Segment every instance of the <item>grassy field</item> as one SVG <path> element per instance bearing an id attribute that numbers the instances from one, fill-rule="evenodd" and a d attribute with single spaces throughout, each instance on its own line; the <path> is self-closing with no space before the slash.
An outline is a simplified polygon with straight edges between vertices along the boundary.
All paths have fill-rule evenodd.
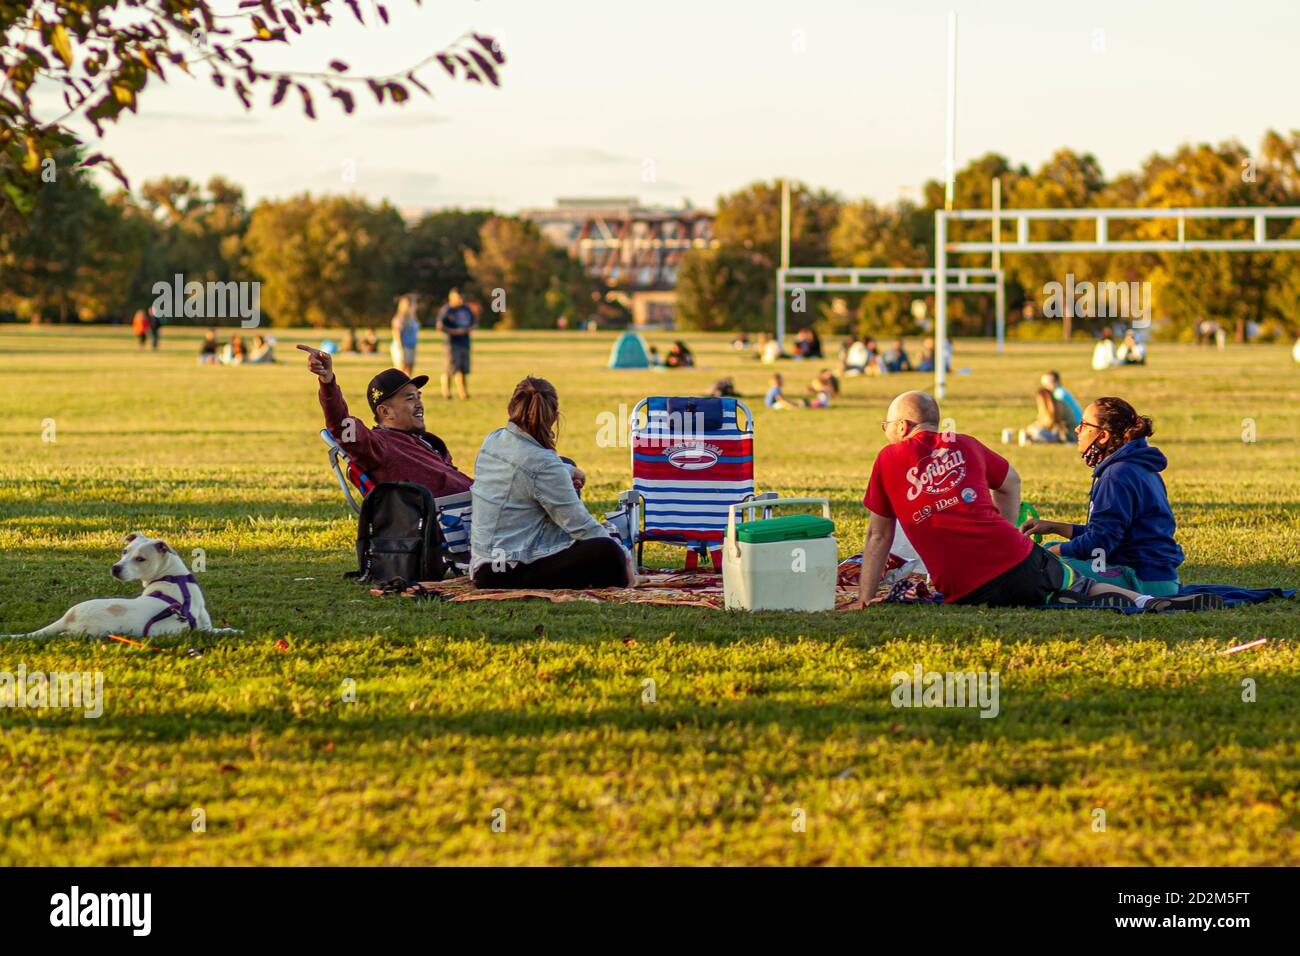
<path id="1" fill-rule="evenodd" d="M 0 331 L 0 632 L 34 630 L 86 597 L 133 593 L 107 574 L 128 530 L 166 537 L 182 555 L 205 549 L 202 583 L 213 618 L 245 630 L 243 637 L 190 636 L 162 642 L 164 653 L 86 640 L 0 643 L 0 671 L 103 671 L 106 705 L 98 721 L 64 710 L 0 709 L 0 864 L 1293 864 L 1300 860 L 1299 605 L 1294 601 L 1221 612 L 1159 616 L 889 606 L 858 613 L 733 615 L 699 609 L 518 603 L 453 605 L 373 598 L 347 580 L 355 527 L 325 466 L 315 385 L 284 333 L 277 367 L 196 367 L 197 335 L 166 328 L 160 353 L 139 352 L 126 329 L 9 328 Z M 1148 368 L 1092 373 L 1087 345 L 1015 344 L 1000 358 L 987 343 L 961 342 L 945 416 L 1010 457 L 1043 516 L 1083 520 L 1089 475 L 1071 448 L 1002 448 L 998 432 L 1030 421 L 1037 373 L 1055 366 L 1080 400 L 1117 393 L 1154 417 L 1190 580 L 1300 587 L 1300 370 L 1283 347 L 1230 347 L 1226 353 L 1157 343 Z M 928 378 L 852 379 L 832 410 L 776 413 L 759 408 L 767 372 L 716 338 L 692 337 L 702 368 L 679 372 L 612 372 L 603 367 L 612 337 L 577 332 L 479 335 L 471 403 L 446 403 L 427 390 L 428 420 L 469 472 L 483 434 L 502 423 L 511 386 L 528 371 L 551 378 L 562 395 L 561 449 L 587 469 L 592 509 L 606 509 L 629 480 L 626 449 L 597 447 L 597 416 L 652 393 L 691 394 L 730 374 L 756 409 L 759 488 L 832 498 L 841 554 L 858 551 L 866 524 L 860 502 L 889 396 Z M 890 674 L 922 664 L 926 670 L 998 670 L 1001 714 L 982 720 L 974 710 L 892 708 Z M 356 410 L 365 411 L 362 388 L 384 357 L 342 356 L 337 373 Z M 420 363 L 436 372 L 441 349 L 426 332 Z M 1265 647 L 1224 658 L 1215 651 L 1260 636 Z M 789 362 L 789 386 L 816 370 Z M 644 679 L 656 681 L 657 701 L 642 702 Z M 1244 679 L 1254 680 L 1257 700 L 1243 702 Z M 344 681 L 356 681 L 356 702 L 343 701 Z"/>

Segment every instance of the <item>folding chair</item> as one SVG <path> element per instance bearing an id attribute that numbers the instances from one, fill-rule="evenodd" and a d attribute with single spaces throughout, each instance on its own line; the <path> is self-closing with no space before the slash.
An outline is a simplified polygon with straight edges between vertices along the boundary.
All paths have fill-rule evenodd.
<path id="1" fill-rule="evenodd" d="M 648 397 L 635 405 L 629 420 L 633 487 L 619 496 L 621 509 L 606 516 L 630 547 L 635 545 L 640 565 L 645 542 L 659 542 L 686 547 L 686 568 L 697 568 L 701 554 L 710 556 L 716 569 L 721 570 L 721 549 L 729 506 L 754 499 L 753 419 L 747 405 L 733 398 Z M 770 493 L 757 497 L 767 499 L 778 497 Z"/>
<path id="2" fill-rule="evenodd" d="M 472 492 L 466 492 L 440 497 L 435 500 L 446 560 L 463 573 L 467 573 L 470 562 L 470 536 L 472 509 Z"/>
<path id="3" fill-rule="evenodd" d="M 354 513 L 360 515 L 360 503 L 352 495 L 352 487 L 357 490 L 362 499 L 374 488 L 374 482 L 357 467 L 328 429 L 322 429 L 319 434 L 327 446 L 329 463 L 347 503 Z"/>
<path id="4" fill-rule="evenodd" d="M 458 571 L 467 573 L 470 560 L 470 546 L 469 539 L 472 509 L 472 493 L 466 492 L 434 498 L 443 544 L 444 559 Z M 354 487 L 363 500 L 376 485 L 350 458 L 328 429 L 321 429 L 320 436 L 327 446 L 329 463 L 349 507 L 359 516 L 361 507 L 352 492 Z"/>

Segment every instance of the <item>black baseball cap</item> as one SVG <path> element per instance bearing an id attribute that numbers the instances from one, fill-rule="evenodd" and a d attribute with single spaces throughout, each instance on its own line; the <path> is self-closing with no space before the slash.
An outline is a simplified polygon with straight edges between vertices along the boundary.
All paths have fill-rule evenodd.
<path id="1" fill-rule="evenodd" d="M 429 380 L 428 376 L 422 375 L 411 378 L 399 369 L 389 368 L 373 377 L 367 388 L 367 396 L 372 413 L 377 417 L 377 406 L 399 392 L 409 384 L 415 385 L 418 389 L 422 389 Z"/>

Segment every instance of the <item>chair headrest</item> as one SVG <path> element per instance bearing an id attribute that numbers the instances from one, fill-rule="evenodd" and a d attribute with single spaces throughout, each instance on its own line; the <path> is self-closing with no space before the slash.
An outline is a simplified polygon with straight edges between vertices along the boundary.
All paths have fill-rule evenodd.
<path id="1" fill-rule="evenodd" d="M 695 416 L 701 416 L 703 429 L 706 433 L 721 430 L 723 421 L 723 399 L 715 397 L 668 397 L 666 401 L 666 409 L 669 416 L 683 416 L 678 420 L 689 421 L 693 428 L 697 420 Z M 690 416 L 688 420 L 685 416 Z"/>

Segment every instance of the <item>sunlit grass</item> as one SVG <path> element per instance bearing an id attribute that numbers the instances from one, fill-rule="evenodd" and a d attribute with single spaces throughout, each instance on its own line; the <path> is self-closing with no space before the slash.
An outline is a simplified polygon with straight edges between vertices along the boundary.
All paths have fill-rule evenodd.
<path id="1" fill-rule="evenodd" d="M 1294 601 L 1203 615 L 1152 616 L 889 607 L 851 615 L 731 615 L 694 609 L 517 603 L 455 605 L 372 598 L 341 575 L 351 567 L 354 527 L 325 465 L 314 382 L 281 332 L 281 366 L 229 368 L 196 367 L 197 333 L 165 328 L 161 353 L 140 353 L 126 328 L 0 330 L 0 632 L 41 627 L 79 599 L 130 592 L 107 575 L 123 534 L 134 529 L 165 537 L 184 555 L 204 549 L 203 585 L 213 617 L 245 630 L 243 637 L 174 639 L 158 653 L 95 641 L 5 642 L 0 671 L 102 670 L 107 702 L 99 721 L 64 711 L 0 710 L 0 863 L 810 863 L 1281 864 L 1300 858 L 1297 607 Z M 999 432 L 1028 422 L 1038 372 L 1056 366 L 1080 400 L 1117 393 L 1154 417 L 1191 580 L 1300 587 L 1300 370 L 1281 346 L 1211 350 L 1156 344 L 1149 368 L 1092 373 L 1086 345 L 1012 344 L 1002 358 L 988 344 L 960 342 L 945 416 L 1010 457 L 1043 516 L 1083 520 L 1089 473 L 1070 449 L 1002 447 Z M 426 395 L 429 421 L 469 472 L 483 434 L 502 423 L 511 386 L 527 372 L 551 378 L 562 395 L 561 449 L 587 469 L 592 510 L 607 509 L 628 481 L 627 449 L 597 446 L 598 417 L 651 394 L 696 394 L 730 374 L 757 414 L 757 470 L 760 489 L 831 497 L 841 554 L 857 551 L 866 524 L 860 502 L 888 397 L 927 378 L 852 379 L 832 410 L 776 413 L 760 408 L 769 370 L 731 351 L 725 338 L 691 337 L 703 367 L 681 372 L 614 372 L 603 367 L 613 337 L 581 333 L 479 334 L 470 404 L 436 398 L 441 348 L 427 332 L 420 367 L 436 377 Z M 974 710 L 893 709 L 889 675 L 919 663 L 929 670 L 998 670 L 1001 715 L 983 721 Z M 341 356 L 338 376 L 361 414 L 364 384 L 385 357 Z M 821 365 L 784 363 L 788 389 L 800 390 Z M 1265 647 L 1224 658 L 1217 649 L 1265 636 Z M 1255 681 L 1256 702 L 1243 702 L 1243 678 Z M 192 830 L 195 808 L 206 814 L 206 832 Z M 1258 441 L 1241 441 L 1250 419 Z"/>

